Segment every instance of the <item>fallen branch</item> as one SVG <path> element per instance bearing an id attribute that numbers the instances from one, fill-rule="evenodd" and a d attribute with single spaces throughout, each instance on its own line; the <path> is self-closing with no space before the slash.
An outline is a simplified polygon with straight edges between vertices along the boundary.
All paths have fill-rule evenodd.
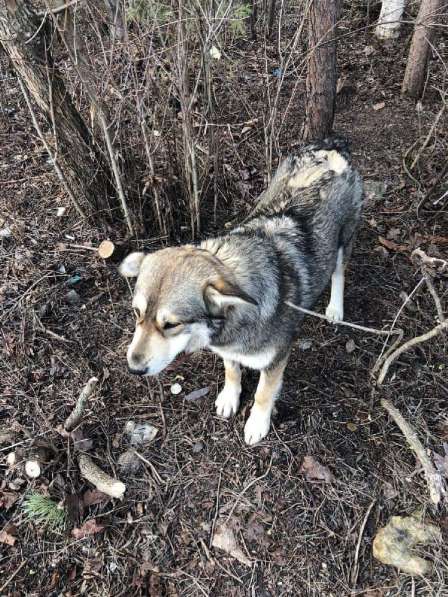
<path id="1" fill-rule="evenodd" d="M 423 278 L 432 297 L 436 308 L 440 323 L 432 329 L 424 334 L 413 338 L 409 340 L 395 350 L 390 350 L 384 356 L 376 365 L 373 372 L 377 370 L 382 362 L 382 366 L 377 381 L 378 386 L 382 384 L 391 364 L 404 352 L 408 350 L 414 346 L 424 342 L 438 335 L 442 332 L 448 329 L 448 322 L 444 315 L 440 299 L 438 296 L 428 271 L 429 267 L 443 267 L 439 271 L 443 271 L 448 264 L 445 260 L 434 258 L 427 256 L 425 252 L 420 249 L 415 249 L 410 257 L 415 261 L 419 260 L 421 269 L 423 274 Z"/>
<path id="2" fill-rule="evenodd" d="M 377 385 L 381 385 L 383 382 L 391 364 L 404 352 L 408 350 L 414 346 L 424 342 L 438 335 L 443 331 L 448 329 L 448 321 L 444 321 L 428 332 L 407 341 L 391 353 L 384 362 L 377 380 Z"/>
<path id="3" fill-rule="evenodd" d="M 383 335 L 388 336 L 392 334 L 397 335 L 403 335 L 403 331 L 399 329 L 395 330 L 380 330 L 375 328 L 371 328 L 351 323 L 345 321 L 341 321 L 335 322 L 324 315 L 308 309 L 300 307 L 289 301 L 285 301 L 285 304 L 292 308 L 296 310 L 315 317 L 327 321 L 328 323 L 340 325 L 352 328 L 357 330 L 379 335 Z"/>
<path id="4" fill-rule="evenodd" d="M 442 476 L 435 468 L 428 456 L 416 433 L 398 410 L 386 399 L 382 399 L 381 404 L 387 411 L 402 432 L 410 447 L 414 452 L 424 471 L 432 503 L 436 505 L 440 503 L 442 496 L 446 494 L 446 490 Z"/>
<path id="5" fill-rule="evenodd" d="M 121 499 L 126 489 L 126 485 L 117 479 L 112 477 L 106 473 L 93 462 L 90 456 L 84 453 L 78 453 L 78 465 L 82 476 L 95 486 L 101 492 L 115 498 Z M 74 409 L 65 422 L 63 430 L 66 435 L 72 438 L 75 451 L 77 451 L 77 445 L 81 444 L 80 439 L 84 439 L 81 432 L 81 437 L 76 437 L 76 429 L 81 422 L 87 401 L 92 394 L 98 381 L 97 377 L 92 377 L 87 383 L 81 392 Z"/>
<path id="6" fill-rule="evenodd" d="M 411 260 L 416 261 L 420 260 L 420 265 L 427 266 L 431 268 L 435 268 L 438 273 L 441 273 L 448 270 L 448 261 L 438 258 L 430 257 L 422 250 L 418 248 L 412 252 L 411 256 Z"/>
<path id="7" fill-rule="evenodd" d="M 79 454 L 78 459 L 79 468 L 82 476 L 95 486 L 98 490 L 114 498 L 122 499 L 126 488 L 125 484 L 109 475 L 97 466 L 87 454 Z"/>
<path id="8" fill-rule="evenodd" d="M 64 423 L 64 427 L 65 431 L 70 432 L 74 430 L 79 424 L 81 422 L 86 403 L 88 399 L 93 392 L 98 381 L 97 377 L 92 377 L 87 383 L 81 392 L 74 409 Z"/>

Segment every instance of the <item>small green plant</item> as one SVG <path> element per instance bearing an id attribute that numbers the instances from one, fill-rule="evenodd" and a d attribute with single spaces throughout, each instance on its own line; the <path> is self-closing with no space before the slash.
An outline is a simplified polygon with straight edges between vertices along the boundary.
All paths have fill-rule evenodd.
<path id="1" fill-rule="evenodd" d="M 252 12 L 252 8 L 250 4 L 244 3 L 233 8 L 231 16 L 230 26 L 230 30 L 235 36 L 240 37 L 245 35 L 245 20 L 251 16 Z"/>
<path id="2" fill-rule="evenodd" d="M 27 495 L 23 504 L 23 508 L 29 519 L 37 525 L 42 525 L 54 532 L 61 532 L 65 529 L 67 522 L 67 517 L 65 509 L 52 499 L 37 492 L 32 492 Z"/>
<path id="3" fill-rule="evenodd" d="M 161 2 L 150 0 L 135 0 L 128 9 L 127 14 L 128 21 L 134 21 L 142 23 L 146 23 L 153 22 L 160 26 L 168 22 L 173 19 L 174 13 L 170 6 Z"/>

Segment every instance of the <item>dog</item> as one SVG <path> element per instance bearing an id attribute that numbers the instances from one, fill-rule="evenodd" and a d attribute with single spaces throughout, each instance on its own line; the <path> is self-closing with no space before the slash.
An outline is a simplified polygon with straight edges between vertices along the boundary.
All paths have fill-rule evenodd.
<path id="1" fill-rule="evenodd" d="M 237 413 L 240 402 L 242 366 L 261 371 L 254 402 L 244 430 L 245 443 L 254 445 L 268 435 L 274 403 L 280 392 L 284 373 L 292 345 L 297 337 L 303 313 L 291 308 L 289 303 L 308 309 L 312 308 L 331 280 L 331 297 L 325 315 L 334 322 L 343 320 L 344 268 L 350 256 L 354 237 L 362 213 L 363 189 L 361 176 L 353 166 L 347 142 L 338 136 L 304 146 L 282 162 L 270 184 L 260 197 L 253 211 L 242 224 L 222 236 L 203 241 L 199 244 L 165 248 L 150 254 L 135 252 L 126 257 L 119 267 L 122 276 L 137 278 L 132 304 L 136 320 L 135 333 L 126 355 L 131 373 L 142 375 L 156 375 L 172 363 L 180 353 L 196 351 L 207 348 L 223 358 L 225 371 L 225 383 L 215 402 L 217 415 L 227 418 Z"/>

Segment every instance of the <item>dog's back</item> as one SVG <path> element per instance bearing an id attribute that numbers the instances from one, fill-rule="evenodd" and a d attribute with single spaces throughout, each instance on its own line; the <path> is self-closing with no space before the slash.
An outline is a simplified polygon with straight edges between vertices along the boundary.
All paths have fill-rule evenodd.
<path id="1" fill-rule="evenodd" d="M 263 216 L 268 217 L 286 213 L 293 214 L 297 217 L 316 217 L 316 224 L 320 219 L 333 212 L 339 221 L 351 212 L 358 218 L 362 207 L 362 184 L 360 174 L 353 168 L 347 141 L 339 137 L 332 137 L 319 142 L 304 146 L 297 155 L 288 157 L 282 162 L 268 188 L 260 197 L 258 202 L 248 219 Z"/>
<path id="2" fill-rule="evenodd" d="M 311 305 L 326 286 L 335 267 L 339 247 L 344 246 L 345 261 L 349 258 L 353 239 L 362 210 L 363 196 L 362 178 L 352 165 L 350 152 L 346 141 L 338 136 L 302 147 L 297 155 L 288 157 L 282 162 L 269 186 L 261 196 L 255 208 L 242 226 L 236 229 L 235 233 L 263 230 L 276 239 L 282 252 L 290 255 L 308 281 L 307 304 Z"/>

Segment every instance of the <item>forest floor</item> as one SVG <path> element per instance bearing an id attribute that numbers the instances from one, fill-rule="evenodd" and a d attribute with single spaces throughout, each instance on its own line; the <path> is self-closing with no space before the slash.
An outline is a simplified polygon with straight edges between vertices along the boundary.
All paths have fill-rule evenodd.
<path id="1" fill-rule="evenodd" d="M 242 432 L 257 380 L 255 372 L 245 371 L 242 408 L 234 419 L 227 422 L 214 415 L 214 400 L 223 382 L 223 363 L 211 353 L 199 353 L 157 379 L 131 377 L 126 370 L 125 351 L 133 330 L 129 288 L 114 266 L 100 260 L 92 250 L 105 235 L 80 221 L 61 189 L 33 128 L 19 89 L 3 63 L 4 92 L 0 107 L 0 229 L 11 229 L 0 240 L 1 355 L 0 414 L 3 437 L 8 432 L 19 450 L 27 450 L 36 439 L 53 445 L 56 454 L 36 480 L 27 479 L 20 467 L 6 464 L 12 443 L 0 445 L 0 595 L 53 595 L 312 596 L 361 595 L 369 596 L 448 595 L 448 541 L 422 549 L 435 564 L 432 576 L 414 579 L 373 559 L 372 539 L 393 515 L 408 515 L 418 510 L 447 533 L 447 509 L 431 509 L 425 479 L 404 437 L 379 404 L 380 397 L 389 397 L 410 422 L 429 451 L 443 455 L 443 443 L 448 441 L 448 337 L 441 336 L 405 354 L 394 364 L 381 391 L 373 395 L 370 371 L 383 347 L 383 338 L 307 318 L 286 372 L 284 388 L 269 436 L 256 447 L 245 446 Z M 418 203 L 444 165 L 448 151 L 447 118 L 442 118 L 410 179 L 405 170 L 428 134 L 442 103 L 434 88 L 443 86 L 443 69 L 432 62 L 427 92 L 420 106 L 400 96 L 409 28 L 399 42 L 388 47 L 378 44 L 369 33 L 359 32 L 341 42 L 339 68 L 346 82 L 339 93 L 335 129 L 351 138 L 354 161 L 366 180 L 367 204 L 348 273 L 345 316 L 348 321 L 377 328 L 390 325 L 421 277 L 409 254 L 418 245 L 434 256 L 448 257 L 447 206 L 432 203 L 446 191 L 441 182 L 417 217 Z M 93 442 L 92 454 L 103 468 L 123 479 L 128 487 L 123 499 L 89 504 L 85 492 L 92 487 L 81 478 L 69 443 L 55 431 L 71 411 L 81 389 L 92 375 L 99 377 L 99 387 L 86 410 L 84 432 Z M 31 489 L 72 504 L 68 532 L 54 535 L 28 520 L 21 505 Z M 422 284 L 396 320 L 408 339 L 435 326 L 435 308 Z M 237 147 L 247 196 L 254 202 L 263 178 L 264 148 L 252 140 Z M 138 449 L 141 456 L 132 472 L 121 472 L 117 459 L 129 446 L 126 422 L 148 422 L 159 430 L 153 442 Z M 211 544 L 218 529 L 231 529 L 247 562 L 243 563 Z M 332 482 L 308 480 L 301 470 L 304 457 L 309 455 L 332 472 Z M 255 43 L 246 41 L 238 48 L 242 70 L 263 61 Z M 230 196 L 220 213 L 230 220 L 246 215 L 248 205 Z M 251 76 L 238 82 L 240 96 L 255 97 L 264 77 Z M 289 110 L 284 125 L 290 139 L 299 139 L 301 120 Z M 70 530 L 81 527 L 94 519 L 93 534 L 83 537 Z M 448 298 L 447 286 L 439 278 L 435 284 L 446 309 Z M 190 392 L 208 387 L 208 395 L 191 400 Z M 179 395 L 171 395 L 173 382 L 182 387 Z M 57 207 L 68 207 L 64 215 L 57 217 Z M 285 140 L 285 153 L 294 144 Z M 324 300 L 315 309 L 324 311 Z"/>

